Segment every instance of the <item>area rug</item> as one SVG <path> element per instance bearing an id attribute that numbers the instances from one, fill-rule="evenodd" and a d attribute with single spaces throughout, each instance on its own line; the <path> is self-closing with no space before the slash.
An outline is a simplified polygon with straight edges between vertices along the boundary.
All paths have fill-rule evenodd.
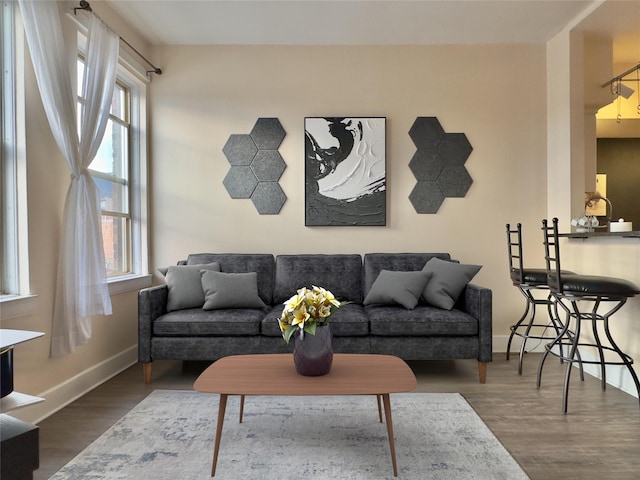
<path id="1" fill-rule="evenodd" d="M 376 396 L 344 396 L 340 397 L 246 397 L 243 423 L 238 423 L 239 397 L 229 397 L 215 478 L 221 480 L 292 480 L 309 479 L 350 480 L 393 479 L 393 473 L 386 426 L 379 422 Z M 110 479 L 197 480 L 210 478 L 219 395 L 187 391 L 156 390 L 50 479 L 55 480 Z M 391 401 L 399 479 L 516 480 L 529 478 L 460 394 L 407 393 L 391 395 Z"/>

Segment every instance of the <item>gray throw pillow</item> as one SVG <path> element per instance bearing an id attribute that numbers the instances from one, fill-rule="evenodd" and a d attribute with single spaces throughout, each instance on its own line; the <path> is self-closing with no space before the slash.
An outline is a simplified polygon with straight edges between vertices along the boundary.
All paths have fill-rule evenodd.
<path id="1" fill-rule="evenodd" d="M 207 270 L 201 270 L 201 280 L 202 286 L 205 296 L 204 304 L 202 308 L 206 310 L 236 308 L 261 308 L 266 306 L 258 294 L 257 279 L 257 272 L 243 273 L 223 273 Z"/>
<path id="2" fill-rule="evenodd" d="M 377 304 L 384 305 L 399 304 L 408 309 L 414 309 L 417 304 L 420 296 L 432 275 L 422 271 L 398 271 L 382 270 L 374 282 L 364 301 L 364 305 Z"/>
<path id="3" fill-rule="evenodd" d="M 476 265 L 468 265 L 442 260 L 438 258 L 432 258 L 423 267 L 422 271 L 432 273 L 432 277 L 422 293 L 421 300 L 433 306 L 448 310 L 452 309 L 462 291 L 478 272 L 483 267 Z"/>
<path id="4" fill-rule="evenodd" d="M 177 265 L 166 268 L 165 280 L 168 289 L 167 312 L 171 311 L 192 308 L 201 308 L 204 303 L 204 293 L 202 287 L 200 270 L 204 269 L 208 270 L 219 271 L 220 267 L 219 263 L 213 261 L 213 263 L 197 265 Z M 158 270 L 162 272 L 163 268 Z"/>

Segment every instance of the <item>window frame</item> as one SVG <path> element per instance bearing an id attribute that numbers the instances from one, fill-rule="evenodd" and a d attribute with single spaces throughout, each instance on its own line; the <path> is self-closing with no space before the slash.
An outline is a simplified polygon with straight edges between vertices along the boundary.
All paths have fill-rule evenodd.
<path id="1" fill-rule="evenodd" d="M 0 208 L 0 235 L 2 235 L 2 246 L 0 250 L 0 304 L 3 319 L 31 314 L 35 309 L 36 296 L 31 294 L 30 285 L 27 201 L 27 190 L 25 101 L 24 78 L 24 61 L 26 49 L 22 33 L 22 23 L 17 3 L 4 0 L 1 5 L 0 16 L 2 47 L 0 58 L 2 80 L 0 87 L 0 133 L 2 137 L 0 153 Z"/>
<path id="2" fill-rule="evenodd" d="M 132 100 L 137 100 L 137 96 L 132 98 L 130 86 L 119 78 L 117 73 L 116 86 L 124 92 L 124 115 L 120 116 L 109 112 L 109 121 L 116 127 L 125 127 L 125 133 L 121 141 L 126 149 L 126 164 L 121 175 L 105 173 L 99 170 L 93 169 L 89 166 L 88 170 L 97 185 L 101 181 L 124 187 L 126 202 L 122 211 L 106 209 L 100 206 L 103 225 L 102 231 L 104 236 L 104 217 L 124 220 L 124 245 L 119 245 L 121 253 L 118 255 L 122 261 L 122 271 L 114 275 L 109 275 L 109 270 L 107 266 L 107 275 L 108 279 L 126 276 L 134 272 L 133 268 L 132 253 L 135 249 L 133 245 L 133 214 L 131 206 L 133 196 L 136 194 L 135 187 L 131 181 L 132 172 L 137 166 L 136 158 L 132 163 L 132 150 L 133 146 L 131 116 Z M 77 103 L 79 109 L 85 100 L 80 96 L 80 92 L 77 92 Z M 78 53 L 78 65 L 85 62 L 83 55 Z M 80 89 L 82 79 L 78 70 L 77 75 L 77 84 Z M 108 257 L 105 251 L 105 260 Z"/>
<path id="3" fill-rule="evenodd" d="M 127 250 L 130 272 L 119 275 L 109 276 L 107 280 L 111 295 L 151 286 L 153 278 L 149 272 L 147 219 L 148 215 L 147 186 L 147 175 L 148 167 L 146 126 L 147 122 L 146 114 L 147 110 L 147 89 L 148 79 L 142 77 L 135 68 L 131 68 L 121 49 L 116 75 L 116 82 L 127 89 L 129 109 L 128 115 L 129 133 L 128 137 L 129 153 L 129 223 L 130 229 Z M 78 31 L 78 57 L 84 60 L 86 40 L 86 29 L 82 27 Z M 75 94 L 79 98 L 80 92 Z"/>

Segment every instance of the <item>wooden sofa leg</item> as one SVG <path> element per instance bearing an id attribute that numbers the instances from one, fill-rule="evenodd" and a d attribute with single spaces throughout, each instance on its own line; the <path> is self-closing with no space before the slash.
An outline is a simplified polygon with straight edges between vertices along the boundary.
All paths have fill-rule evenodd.
<path id="1" fill-rule="evenodd" d="M 485 384 L 486 382 L 487 370 L 488 363 L 486 362 L 480 362 L 479 360 L 478 365 L 479 380 L 481 384 Z"/>
<path id="2" fill-rule="evenodd" d="M 152 363 L 150 362 L 148 363 L 143 363 L 143 367 L 144 381 L 145 384 L 151 384 L 152 376 Z"/>

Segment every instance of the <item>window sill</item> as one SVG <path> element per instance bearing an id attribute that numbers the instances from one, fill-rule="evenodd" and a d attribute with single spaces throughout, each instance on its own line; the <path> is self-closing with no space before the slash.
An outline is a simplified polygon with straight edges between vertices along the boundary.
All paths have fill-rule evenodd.
<path id="1" fill-rule="evenodd" d="M 148 287 L 152 285 L 152 277 L 151 273 L 146 275 L 131 275 L 109 278 L 108 283 L 110 295 L 115 295 L 138 290 Z"/>
<path id="2" fill-rule="evenodd" d="M 36 308 L 37 296 L 35 295 L 0 295 L 0 309 L 1 313 L 0 318 L 4 320 L 5 319 L 20 317 L 29 315 L 34 313 Z"/>
<path id="3" fill-rule="evenodd" d="M 0 295 L 0 319 L 2 320 L 30 315 L 35 313 L 37 301 L 37 295 Z M 110 295 L 115 295 L 132 291 L 136 291 L 148 287 L 152 285 L 152 275 L 149 274 L 145 275 L 132 275 L 113 278 L 108 280 L 108 283 Z"/>

